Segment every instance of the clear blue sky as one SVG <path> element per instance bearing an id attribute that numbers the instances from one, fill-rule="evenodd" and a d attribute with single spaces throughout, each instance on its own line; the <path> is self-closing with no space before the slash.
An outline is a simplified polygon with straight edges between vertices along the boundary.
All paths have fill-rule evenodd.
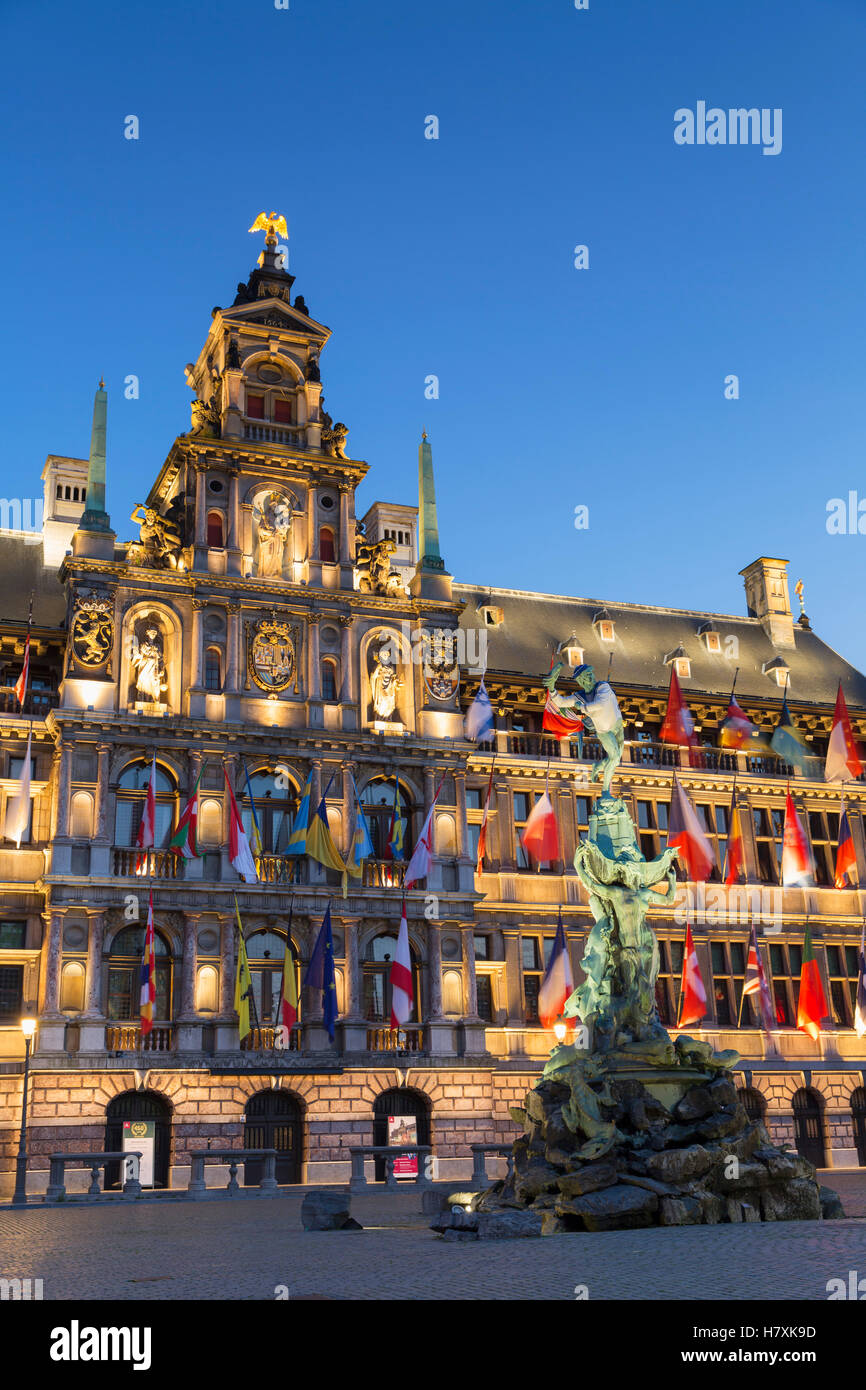
<path id="1" fill-rule="evenodd" d="M 197 355 L 215 304 L 229 304 L 260 249 L 246 229 L 262 208 L 286 212 L 295 289 L 334 334 L 321 363 L 328 410 L 350 426 L 349 452 L 371 463 L 358 511 L 376 498 L 416 501 L 418 436 L 425 426 L 434 446 L 443 555 L 457 577 L 506 586 L 733 612 L 745 611 L 740 569 L 760 553 L 788 557 L 816 631 L 864 669 L 866 641 L 860 616 L 866 571 L 866 537 L 826 534 L 827 499 L 866 489 L 864 462 L 864 70 L 866 7 L 861 0 L 728 0 L 723 6 L 672 0 L 591 0 L 588 12 L 565 0 L 297 0 L 279 12 L 270 0 L 211 0 L 207 5 L 2 3 L 2 261 L 4 276 L 2 495 L 36 495 L 46 453 L 87 454 L 93 388 L 102 372 L 109 388 L 109 510 L 122 539 L 134 533 L 126 518 L 190 416 L 182 366 Z M 673 142 L 674 110 L 697 104 L 783 108 L 783 152 L 774 158 L 753 147 L 680 147 Z M 590 270 L 573 269 L 575 244 L 589 244 Z M 122 399 L 126 374 L 140 376 L 140 400 Z M 726 374 L 740 376 L 740 400 L 723 399 Z M 125 115 L 140 117 L 141 139 L 123 139 Z M 440 376 L 440 400 L 424 400 L 426 374 Z M 575 505 L 590 506 L 590 530 L 574 529 Z M 424 140 L 426 115 L 440 117 L 440 140 Z"/>

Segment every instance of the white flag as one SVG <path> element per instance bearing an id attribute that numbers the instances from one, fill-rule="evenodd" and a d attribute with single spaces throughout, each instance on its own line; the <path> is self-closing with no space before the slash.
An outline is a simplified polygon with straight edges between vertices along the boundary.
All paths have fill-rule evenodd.
<path id="1" fill-rule="evenodd" d="M 19 781 L 18 791 L 14 798 L 8 801 L 5 821 L 4 834 L 6 839 L 15 841 L 16 847 L 20 847 L 21 841 L 27 830 L 31 812 L 31 732 L 28 736 L 27 748 Z"/>

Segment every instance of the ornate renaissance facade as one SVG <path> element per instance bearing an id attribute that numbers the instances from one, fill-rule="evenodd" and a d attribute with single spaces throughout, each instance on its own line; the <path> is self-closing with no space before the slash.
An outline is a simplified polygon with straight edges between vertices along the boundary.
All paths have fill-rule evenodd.
<path id="1" fill-rule="evenodd" d="M 191 429 L 178 437 L 132 520 L 139 535 L 119 541 L 105 509 L 105 391 L 97 392 L 90 459 L 48 456 L 41 530 L 0 532 L 5 601 L 0 626 L 0 815 L 15 795 L 31 736 L 31 817 L 20 838 L 0 846 L 0 1181 L 12 1185 L 22 1084 L 22 1012 L 38 1016 L 29 1105 L 30 1190 L 44 1190 L 51 1151 L 117 1149 L 123 1120 L 155 1121 L 157 1183 L 184 1184 L 190 1147 L 277 1146 L 281 1182 L 346 1180 L 349 1145 L 387 1142 L 387 1116 L 415 1116 L 419 1143 L 432 1143 L 442 1178 L 468 1175 L 471 1143 L 505 1142 L 516 1134 L 509 1110 L 535 1081 L 554 1039 L 538 1022 L 538 990 L 561 910 L 576 982 L 592 912 L 571 860 L 600 788 L 591 778 L 593 739 L 558 740 L 542 732 L 543 678 L 557 649 L 615 684 L 627 732 L 614 790 L 630 806 L 647 859 L 663 850 L 675 769 L 696 806 L 722 865 L 733 803 L 745 828 L 745 882 L 680 885 L 676 901 L 651 910 L 661 955 L 656 998 L 663 1023 L 675 1025 L 685 926 L 690 921 L 710 1002 L 706 1021 L 689 1032 L 741 1054 L 741 1084 L 750 1113 L 763 1114 L 774 1138 L 798 1143 L 819 1166 L 866 1164 L 866 1044 L 853 1029 L 862 890 L 832 886 L 841 793 L 823 780 L 823 759 L 840 681 L 858 734 L 866 728 L 866 680 L 791 612 L 785 561 L 763 557 L 744 569 L 747 617 L 493 589 L 455 582 L 440 555 L 430 442 L 420 442 L 418 507 L 376 502 L 357 520 L 354 496 L 369 467 L 349 454 L 347 427 L 325 412 L 319 359 L 331 333 L 296 295 L 269 228 L 264 252 L 230 308 L 216 308 L 201 354 L 185 371 L 193 394 Z M 286 1048 L 276 1023 L 285 952 L 291 953 L 299 984 L 327 904 L 331 902 L 340 1018 L 331 1044 L 318 998 L 306 992 Z M 356 788 L 376 850 L 343 893 L 339 874 L 285 850 L 306 784 L 344 854 L 352 841 Z M 739 704 L 766 731 L 776 725 L 783 696 L 816 757 L 805 774 L 772 756 L 716 747 L 735 672 Z M 389 973 L 401 910 L 403 869 L 439 786 L 430 874 L 406 893 L 415 996 L 412 1020 L 391 1028 Z M 805 925 L 810 926 L 831 1011 L 817 1042 L 796 1029 L 796 1002 Z M 780 887 L 782 820 L 788 783 L 811 836 L 815 887 Z M 742 993 L 751 922 L 756 921 L 778 1021 L 774 1053 Z M 537 865 L 523 851 L 519 832 L 546 783 L 558 814 L 562 859 Z M 691 706 L 703 747 L 689 751 L 658 742 L 672 666 Z M 258 882 L 244 883 L 229 861 L 227 777 L 250 835 L 256 809 Z M 142 1041 L 138 998 L 143 930 L 152 891 L 155 928 L 156 1022 Z M 255 1026 L 241 1043 L 234 1006 L 238 900 L 253 981 Z M 497 720 L 493 746 L 466 742 L 463 718 L 484 670 Z M 186 859 L 164 848 L 195 785 L 199 784 L 198 858 Z M 860 882 L 866 884 L 862 783 L 844 787 Z M 136 851 L 136 839 L 155 758 L 157 849 Z M 387 855 L 397 789 L 405 830 L 404 861 Z M 32 594 L 29 688 L 22 707 L 13 690 L 23 660 Z M 478 839 L 490 785 L 486 854 L 478 864 Z"/>

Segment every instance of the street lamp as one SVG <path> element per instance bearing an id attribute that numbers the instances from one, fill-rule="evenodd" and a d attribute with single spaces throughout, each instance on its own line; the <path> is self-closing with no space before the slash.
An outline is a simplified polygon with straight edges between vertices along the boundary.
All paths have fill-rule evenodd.
<path id="1" fill-rule="evenodd" d="M 27 1103 L 31 1042 L 36 1030 L 37 1022 L 35 1018 L 27 1016 L 20 1019 L 20 1026 L 25 1042 L 25 1056 L 23 1084 L 21 1121 L 16 1169 L 15 1187 L 12 1199 L 12 1205 L 25 1205 L 27 1200 L 26 1191 L 26 1137 Z"/>
<path id="2" fill-rule="evenodd" d="M 558 1043 L 561 1044 L 564 1042 L 567 1032 L 567 1023 L 560 1017 L 554 1024 L 553 1030 Z"/>

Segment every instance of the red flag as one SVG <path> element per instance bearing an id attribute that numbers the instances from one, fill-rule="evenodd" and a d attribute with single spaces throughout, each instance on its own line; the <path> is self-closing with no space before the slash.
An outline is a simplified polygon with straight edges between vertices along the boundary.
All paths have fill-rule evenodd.
<path id="1" fill-rule="evenodd" d="M 838 842 L 834 880 L 836 888 L 841 889 L 849 886 L 845 879 L 850 878 L 850 885 L 856 885 L 857 879 L 856 854 L 847 813 L 843 796 L 841 806 Z"/>
<path id="2" fill-rule="evenodd" d="M 553 700 L 550 692 L 548 692 L 542 722 L 542 731 L 561 739 L 573 737 L 585 728 L 583 718 L 577 715 L 570 716 L 563 713 L 558 709 Z"/>
<path id="3" fill-rule="evenodd" d="M 559 859 L 559 838 L 555 813 L 546 789 L 539 800 L 535 803 L 523 828 L 520 838 L 524 848 L 540 863 Z"/>
<path id="4" fill-rule="evenodd" d="M 682 695 L 675 667 L 672 663 L 667 709 L 659 734 L 659 740 L 662 742 L 693 747 L 697 742 L 692 716 Z"/>
<path id="5" fill-rule="evenodd" d="M 817 961 L 812 944 L 810 927 L 807 922 L 804 941 L 797 1016 L 797 1028 L 808 1033 L 813 1040 L 817 1040 L 823 1019 L 828 1015 L 829 1011 Z"/>
<path id="6" fill-rule="evenodd" d="M 156 773 L 155 753 L 154 753 L 146 798 L 136 840 L 136 845 L 140 852 L 155 847 Z M 146 873 L 148 856 L 142 852 L 136 857 L 135 874 L 141 875 Z"/>
<path id="7" fill-rule="evenodd" d="M 538 1000 L 539 1017 L 542 1027 L 550 1028 L 563 1013 L 564 1005 L 575 989 L 560 908 L 557 929 L 551 954 L 539 991 Z"/>
<path id="8" fill-rule="evenodd" d="M 256 865 L 229 780 L 227 771 L 224 767 L 225 784 L 229 800 L 229 858 L 236 871 L 246 883 L 258 882 L 258 873 Z"/>
<path id="9" fill-rule="evenodd" d="M 760 1013 L 764 1030 L 770 1034 L 776 1023 L 772 999 L 758 948 L 756 927 L 753 922 L 751 929 L 748 955 L 743 986 L 743 998 L 748 995 L 757 994 Z"/>
<path id="10" fill-rule="evenodd" d="M 140 977 L 140 1015 L 141 1034 L 144 1038 L 151 1032 L 153 1025 L 155 998 L 155 949 L 152 892 L 151 888 L 149 896 L 149 904 Z"/>
<path id="11" fill-rule="evenodd" d="M 411 956 L 409 944 L 405 899 L 404 898 L 395 956 L 391 966 L 390 979 L 392 997 L 391 1012 L 391 1028 L 399 1028 L 408 1021 L 412 1013 L 414 995 Z"/>
<path id="12" fill-rule="evenodd" d="M 740 808 L 736 801 L 736 793 L 734 792 L 731 799 L 727 838 L 724 881 L 727 886 L 738 883 L 741 876 L 745 877 L 746 864 L 745 855 L 745 845 Z"/>
<path id="13" fill-rule="evenodd" d="M 670 810 L 667 843 L 667 848 L 676 847 L 680 852 L 680 860 L 690 881 L 706 881 L 715 866 L 715 856 L 713 848 L 686 793 L 675 774 Z"/>
<path id="14" fill-rule="evenodd" d="M 838 689 L 833 724 L 828 745 L 825 766 L 825 781 L 836 781 L 855 780 L 861 776 L 863 768 L 840 682 Z"/>
<path id="15" fill-rule="evenodd" d="M 23 707 L 24 701 L 26 696 L 29 670 L 30 648 L 30 634 L 28 630 L 25 646 L 23 665 L 21 673 L 14 687 L 19 706 Z"/>
<path id="16" fill-rule="evenodd" d="M 485 856 L 490 803 L 492 791 L 493 775 L 494 767 L 492 762 L 490 772 L 477 850 L 476 872 L 480 874 L 483 870 L 483 860 Z"/>
<path id="17" fill-rule="evenodd" d="M 707 1015 L 707 996 L 700 972 L 698 960 L 689 924 L 687 924 L 684 953 L 680 1006 L 677 1027 L 685 1027 L 699 1022 Z"/>
<path id="18" fill-rule="evenodd" d="M 789 790 L 786 799 L 781 867 L 782 886 L 807 886 L 812 883 L 814 872 L 811 850 L 805 830 L 800 821 Z"/>
<path id="19" fill-rule="evenodd" d="M 722 724 L 720 731 L 720 746 L 735 749 L 741 749 L 753 743 L 758 733 L 756 726 L 750 721 L 732 695 L 728 708 L 726 717 Z"/>

